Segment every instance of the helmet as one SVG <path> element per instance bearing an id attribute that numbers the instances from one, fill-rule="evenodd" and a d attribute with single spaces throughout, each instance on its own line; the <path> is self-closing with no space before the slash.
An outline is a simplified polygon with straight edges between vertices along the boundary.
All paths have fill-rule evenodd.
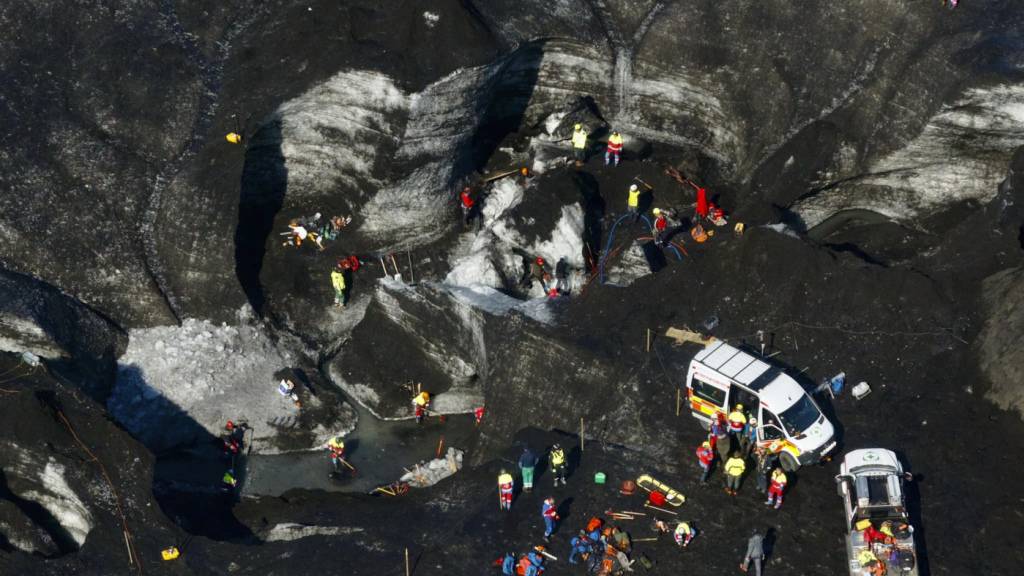
<path id="1" fill-rule="evenodd" d="M 711 446 L 709 441 L 705 441 L 702 443 L 702 447 L 706 448 L 710 448 L 710 446 Z"/>
<path id="2" fill-rule="evenodd" d="M 655 216 L 657 216 L 661 214 L 661 209 L 659 208 L 654 208 L 653 211 L 652 211 Z"/>
<path id="3" fill-rule="evenodd" d="M 742 404 L 736 404 L 734 408 L 734 410 L 738 411 L 742 411 L 744 407 Z"/>
<path id="4" fill-rule="evenodd" d="M 556 443 L 552 445 L 552 450 L 560 450 L 560 445 L 557 443 Z"/>
<path id="5" fill-rule="evenodd" d="M 545 264 L 545 261 L 543 257 L 537 257 L 536 259 L 536 263 L 541 266 Z"/>
<path id="6" fill-rule="evenodd" d="M 634 191 L 638 190 L 638 186 L 636 184 L 632 184 L 629 189 L 630 191 Z"/>
<path id="7" fill-rule="evenodd" d="M 582 124 L 578 123 L 574 125 L 574 130 L 581 130 L 582 128 Z"/>
<path id="8" fill-rule="evenodd" d="M 752 425 L 757 425 L 758 423 L 757 419 L 755 418 L 751 418 L 748 422 Z"/>

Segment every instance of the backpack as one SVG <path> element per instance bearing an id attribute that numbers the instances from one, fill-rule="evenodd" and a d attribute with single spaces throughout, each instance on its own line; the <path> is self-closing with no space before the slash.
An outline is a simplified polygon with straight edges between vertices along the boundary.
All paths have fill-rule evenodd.
<path id="1" fill-rule="evenodd" d="M 603 524 L 603 520 L 597 517 L 592 517 L 588 522 L 586 526 L 586 532 L 590 533 L 601 528 Z"/>
<path id="2" fill-rule="evenodd" d="M 356 256 L 352 255 L 347 258 L 348 263 L 349 261 L 350 268 L 353 272 L 357 271 L 361 265 L 360 260 Z"/>
<path id="3" fill-rule="evenodd" d="M 514 576 L 515 574 L 516 557 L 513 553 L 509 552 L 504 557 L 502 564 L 502 572 L 503 576 Z"/>

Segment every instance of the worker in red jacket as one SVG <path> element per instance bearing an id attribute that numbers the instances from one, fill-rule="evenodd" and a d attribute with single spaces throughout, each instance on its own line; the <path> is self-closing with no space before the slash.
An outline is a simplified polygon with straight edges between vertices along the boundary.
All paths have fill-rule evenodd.
<path id="1" fill-rule="evenodd" d="M 607 147 L 605 157 L 605 162 L 606 166 L 611 164 L 613 161 L 615 166 L 619 165 L 623 144 L 623 139 L 618 131 L 613 131 L 609 137 L 607 143 Z"/>
<path id="2" fill-rule="evenodd" d="M 781 507 L 783 501 L 783 497 L 788 481 L 786 474 L 781 468 L 776 468 L 771 475 L 770 485 L 768 491 L 768 498 L 764 505 L 772 505 L 774 502 L 774 508 L 777 509 Z"/>
<path id="3" fill-rule="evenodd" d="M 463 217 L 464 225 L 469 226 L 475 215 L 475 202 L 472 196 L 472 191 L 471 187 L 467 186 L 462 191 L 460 195 L 460 200 Z"/>
<path id="4" fill-rule="evenodd" d="M 711 472 L 715 457 L 715 453 L 709 441 L 704 441 L 696 450 L 696 454 L 698 458 L 699 464 L 702 469 L 702 474 L 700 480 L 701 484 L 706 484 Z"/>
<path id="5" fill-rule="evenodd" d="M 652 211 L 655 218 L 652 231 L 656 244 L 662 247 L 666 244 L 668 225 L 668 221 L 666 212 L 656 207 Z"/>

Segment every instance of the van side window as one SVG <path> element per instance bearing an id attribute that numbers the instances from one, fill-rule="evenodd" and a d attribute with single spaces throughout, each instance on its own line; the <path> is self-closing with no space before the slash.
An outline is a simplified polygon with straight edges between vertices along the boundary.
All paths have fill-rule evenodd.
<path id="1" fill-rule="evenodd" d="M 692 387 L 694 394 L 698 397 L 719 407 L 724 406 L 726 397 L 726 391 L 718 388 L 710 384 L 699 379 L 695 375 L 692 380 Z"/>

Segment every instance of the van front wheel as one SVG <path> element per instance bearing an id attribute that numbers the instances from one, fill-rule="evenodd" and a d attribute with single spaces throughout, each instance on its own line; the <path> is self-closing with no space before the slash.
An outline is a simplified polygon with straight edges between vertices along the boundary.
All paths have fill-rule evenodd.
<path id="1" fill-rule="evenodd" d="M 780 456 L 780 464 L 784 471 L 789 472 L 793 472 L 797 470 L 800 466 L 798 462 L 791 454 L 787 452 L 783 452 Z"/>

